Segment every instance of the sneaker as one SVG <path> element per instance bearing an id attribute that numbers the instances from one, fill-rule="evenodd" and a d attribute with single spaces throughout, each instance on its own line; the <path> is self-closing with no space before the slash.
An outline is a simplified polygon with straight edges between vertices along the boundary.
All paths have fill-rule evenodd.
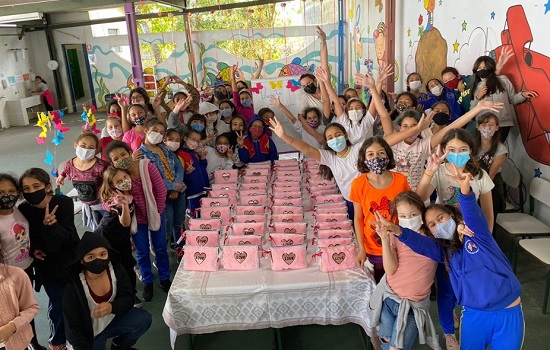
<path id="1" fill-rule="evenodd" d="M 154 292 L 153 291 L 153 284 L 145 284 L 144 287 L 142 295 L 142 298 L 146 301 L 151 301 L 153 297 Z"/>
<path id="2" fill-rule="evenodd" d="M 141 280 L 139 281 L 143 282 L 141 271 L 139 268 L 138 264 L 134 265 L 134 271 L 138 280 Z"/>
<path id="3" fill-rule="evenodd" d="M 50 344 L 49 347 L 50 345 L 50 350 L 67 350 L 67 348 L 66 344 L 56 345 Z"/>
<path id="4" fill-rule="evenodd" d="M 460 347 L 455 335 L 456 334 L 445 334 L 444 337 L 445 337 L 446 347 L 447 350 L 459 350 Z"/>
<path id="5" fill-rule="evenodd" d="M 30 343 L 29 347 L 27 348 L 30 350 L 46 350 L 48 349 L 37 342 L 39 341 L 35 338 L 33 338 Z"/>
<path id="6" fill-rule="evenodd" d="M 172 283 L 169 279 L 160 282 L 161 288 L 167 293 L 168 293 Z"/>
<path id="7" fill-rule="evenodd" d="M 142 308 L 142 304 L 143 304 L 141 299 L 138 299 L 140 298 L 136 296 L 138 295 L 134 295 L 134 307 L 137 308 Z"/>

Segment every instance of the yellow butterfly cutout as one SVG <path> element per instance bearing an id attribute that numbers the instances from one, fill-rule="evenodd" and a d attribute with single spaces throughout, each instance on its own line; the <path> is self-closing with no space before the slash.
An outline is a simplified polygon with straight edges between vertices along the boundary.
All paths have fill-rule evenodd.
<path id="1" fill-rule="evenodd" d="M 278 89 L 282 88 L 282 81 L 277 81 L 275 82 L 269 82 L 270 85 L 272 89 Z"/>

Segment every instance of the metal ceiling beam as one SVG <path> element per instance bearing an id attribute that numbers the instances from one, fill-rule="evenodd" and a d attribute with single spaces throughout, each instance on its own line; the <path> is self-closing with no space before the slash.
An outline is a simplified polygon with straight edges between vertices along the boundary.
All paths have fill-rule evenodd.
<path id="1" fill-rule="evenodd" d="M 52 13 L 61 12 L 70 12 L 76 10 L 80 11 L 84 9 L 90 9 L 111 7 L 120 5 L 121 6 L 127 1 L 123 0 L 96 0 L 92 1 L 86 0 L 78 0 L 74 1 L 69 1 L 47 2 L 27 4 L 30 1 L 26 1 L 22 4 L 13 0 L 13 4 L 5 5 L 0 5 L 0 13 L 3 15 L 13 15 L 32 12 Z"/>

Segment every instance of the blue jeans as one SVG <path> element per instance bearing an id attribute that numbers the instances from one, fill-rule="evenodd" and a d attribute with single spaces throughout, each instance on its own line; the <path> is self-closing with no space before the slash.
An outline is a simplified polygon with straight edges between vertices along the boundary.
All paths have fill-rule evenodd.
<path id="1" fill-rule="evenodd" d="M 450 278 L 443 263 L 438 263 L 436 274 L 437 288 L 437 304 L 440 323 L 445 334 L 455 334 L 453 311 L 457 302 L 450 280 Z"/>
<path id="2" fill-rule="evenodd" d="M 161 217 L 161 228 L 157 231 L 149 231 L 147 224 L 138 224 L 138 228 L 137 233 L 132 236 L 136 251 L 137 263 L 142 274 L 142 280 L 144 284 L 153 284 L 153 276 L 152 272 L 149 245 L 151 242 L 155 255 L 155 259 L 160 281 L 169 280 L 170 276 L 169 258 L 168 258 L 165 228 L 165 214 L 163 213 Z"/>
<path id="3" fill-rule="evenodd" d="M 354 219 L 354 205 L 352 201 L 349 201 L 345 199 L 346 204 L 348 212 L 348 216 L 351 221 L 352 219 L 352 223 Z"/>
<path id="4" fill-rule="evenodd" d="M 517 350 L 521 348 L 523 342 L 525 326 L 521 304 L 516 306 L 496 311 L 480 311 L 467 308 L 463 308 L 460 337 L 461 349 L 465 350 L 486 349 L 489 344 L 491 349 L 508 350 Z"/>
<path id="5" fill-rule="evenodd" d="M 166 206 L 165 210 L 166 216 L 166 234 L 167 238 L 172 237 L 175 244 L 178 240 L 181 233 L 181 229 L 184 223 L 187 204 L 186 194 L 182 193 L 181 192 L 175 200 L 166 199 Z"/>
<path id="6" fill-rule="evenodd" d="M 388 350 L 391 346 L 396 348 L 397 328 L 397 317 L 400 304 L 390 298 L 386 298 L 383 303 L 380 319 L 380 325 L 379 336 L 382 342 L 382 347 L 384 350 Z M 407 324 L 404 333 L 403 348 L 399 349 L 409 350 L 413 349 L 415 344 L 416 338 L 418 334 L 418 330 L 412 309 L 409 312 L 407 319 Z M 387 343 L 385 339 L 391 339 Z"/>
<path id="7" fill-rule="evenodd" d="M 62 302 L 66 281 L 62 279 L 54 277 L 50 275 L 42 276 L 44 288 L 49 299 L 48 312 L 47 312 L 50 328 L 50 332 L 49 343 L 53 345 L 61 345 L 66 343 L 64 324 L 64 320 L 62 312 Z"/>
<path id="8" fill-rule="evenodd" d="M 152 317 L 150 313 L 144 309 L 132 308 L 125 313 L 116 315 L 115 317 L 103 331 L 94 338 L 92 348 L 94 350 L 106 350 L 106 343 L 109 338 L 114 338 L 113 343 L 117 345 L 120 349 L 130 349 L 146 331 L 150 328 L 152 321 Z"/>

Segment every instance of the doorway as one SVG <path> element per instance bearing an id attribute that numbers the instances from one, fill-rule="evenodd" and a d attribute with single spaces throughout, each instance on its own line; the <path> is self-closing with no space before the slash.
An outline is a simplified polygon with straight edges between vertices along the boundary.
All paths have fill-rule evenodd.
<path id="1" fill-rule="evenodd" d="M 81 111 L 84 104 L 88 105 L 92 104 L 96 105 L 93 83 L 87 50 L 85 44 L 63 44 L 62 46 L 64 54 L 65 65 L 70 89 L 71 100 L 68 110 L 74 112 Z"/>

